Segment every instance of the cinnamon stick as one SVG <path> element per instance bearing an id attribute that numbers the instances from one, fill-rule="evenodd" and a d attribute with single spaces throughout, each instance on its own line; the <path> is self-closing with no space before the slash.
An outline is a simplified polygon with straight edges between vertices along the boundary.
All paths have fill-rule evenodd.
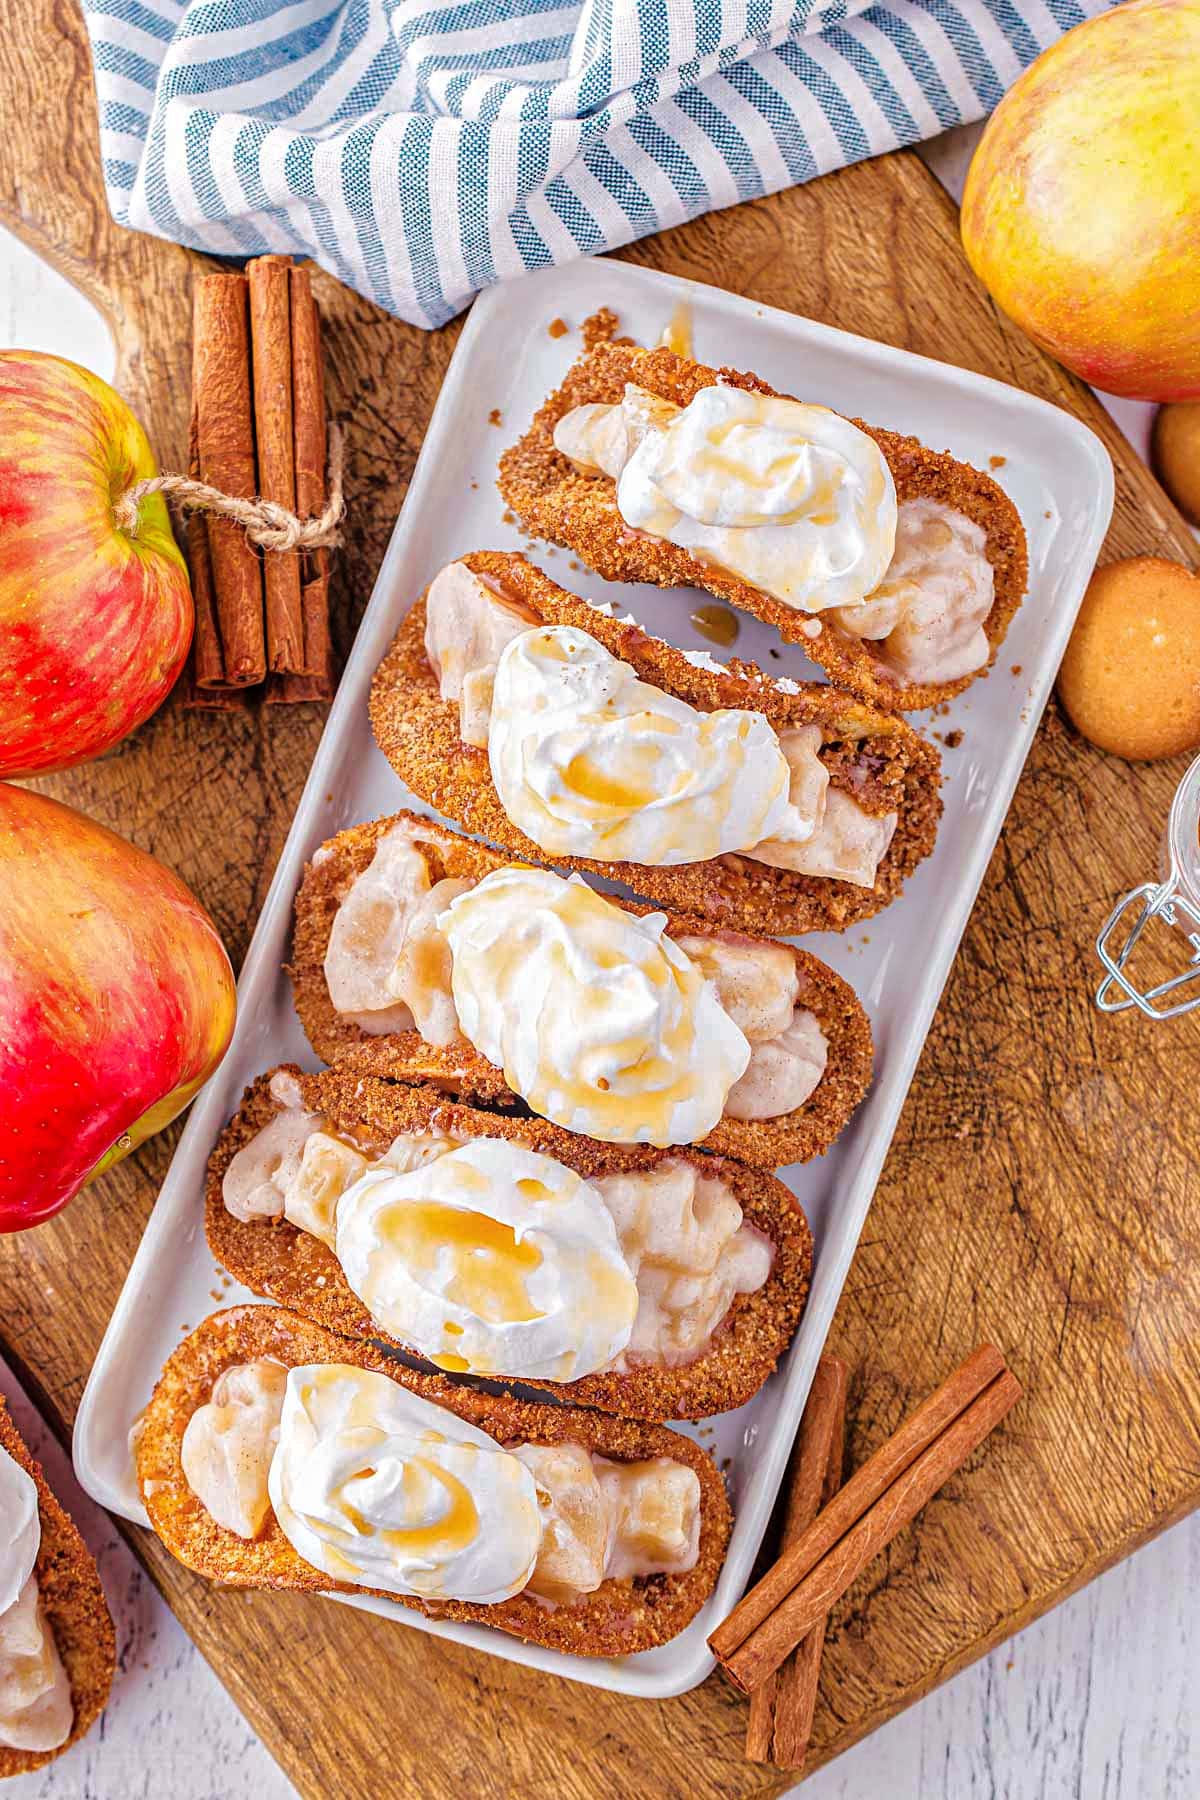
<path id="1" fill-rule="evenodd" d="M 250 693 L 246 687 L 217 686 L 199 687 L 193 677 L 183 703 L 188 710 L 231 712 L 246 711 L 250 705 Z"/>
<path id="2" fill-rule="evenodd" d="M 1005 1369 L 1004 1359 L 997 1347 L 980 1346 L 901 1426 L 840 1490 L 833 1505 L 818 1517 L 811 1532 L 787 1551 L 751 1590 L 708 1640 L 719 1659 L 733 1652 L 791 1591 L 810 1569 L 977 1395 Z"/>
<path id="3" fill-rule="evenodd" d="M 216 614 L 211 563 L 204 520 L 198 513 L 192 513 L 187 519 L 186 542 L 195 618 L 191 655 L 192 688 L 225 686 L 224 663 Z M 196 412 L 193 404 L 189 435 L 189 471 L 194 478 L 199 476 Z"/>
<path id="4" fill-rule="evenodd" d="M 189 668 L 183 703 L 188 710 L 227 711 L 244 711 L 249 705 L 248 689 L 229 685 L 225 680 L 223 656 L 217 619 L 210 554 L 205 523 L 200 514 L 192 513 L 188 518 L 186 531 L 187 553 L 194 605 L 195 621 Z M 195 414 L 193 409 L 190 437 L 190 471 L 198 475 Z"/>
<path id="5" fill-rule="evenodd" d="M 269 675 L 264 696 L 264 705 L 287 705 L 305 702 L 329 702 L 332 691 L 331 682 L 320 677 L 303 674 Z"/>
<path id="6" fill-rule="evenodd" d="M 228 685 L 224 678 L 224 666 L 216 614 L 208 541 L 203 518 L 193 513 L 187 523 L 187 549 L 195 612 L 195 627 L 183 705 L 190 710 L 225 711 L 245 710 L 249 704 L 248 688 Z"/>
<path id="7" fill-rule="evenodd" d="M 1020 1397 L 1021 1389 L 994 1346 L 982 1346 L 942 1385 L 848 1483 L 708 1640 L 735 1686 L 748 1694 L 766 1678 L 845 1592 L 863 1568 L 927 1502 Z"/>
<path id="8" fill-rule="evenodd" d="M 238 498 L 255 498 L 256 475 L 251 387 L 247 281 L 238 274 L 201 274 L 194 288 L 193 392 L 201 479 Z M 205 520 L 226 680 L 231 686 L 261 682 L 266 671 L 261 561 L 240 527 L 233 522 L 210 514 Z"/>
<path id="9" fill-rule="evenodd" d="M 186 541 L 195 617 L 192 651 L 192 672 L 196 686 L 200 689 L 225 685 L 224 666 L 216 614 L 210 558 L 204 520 L 197 514 L 192 514 L 187 522 Z"/>
<path id="10" fill-rule="evenodd" d="M 835 1357 L 822 1357 L 817 1368 L 791 1460 L 782 1545 L 783 1549 L 796 1542 L 823 1506 L 828 1504 L 841 1483 L 847 1379 L 846 1365 Z M 745 1752 L 748 1760 L 792 1768 L 802 1767 L 810 1736 L 824 1636 L 823 1621 L 804 1638 L 793 1654 L 751 1694 Z"/>
<path id="11" fill-rule="evenodd" d="M 296 509 L 302 518 L 319 514 L 325 506 L 327 457 L 326 404 L 320 320 L 308 268 L 294 265 L 289 270 L 291 311 Z M 301 564 L 304 658 L 303 673 L 311 678 L 302 691 L 300 682 L 283 684 L 291 693 L 281 692 L 280 698 L 330 699 L 334 690 L 332 646 L 329 621 L 329 551 L 321 548 L 303 554 Z"/>
<path id="12" fill-rule="evenodd" d="M 269 256 L 253 260 L 248 267 L 256 445 L 259 496 L 296 512 L 296 496 L 289 258 Z M 270 551 L 263 559 L 268 669 L 275 672 L 299 673 L 306 670 L 299 553 L 294 551 Z"/>

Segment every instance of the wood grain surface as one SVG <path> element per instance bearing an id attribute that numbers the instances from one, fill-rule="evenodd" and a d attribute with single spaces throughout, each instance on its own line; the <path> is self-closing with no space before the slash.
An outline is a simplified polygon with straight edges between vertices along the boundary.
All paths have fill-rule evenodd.
<path id="1" fill-rule="evenodd" d="M 1197 1027 L 1101 1017 L 1092 1007 L 1094 930 L 1114 896 L 1148 874 L 1180 764 L 1132 767 L 1090 751 L 1050 707 L 932 1032 L 829 1341 L 852 1368 L 846 1454 L 854 1467 L 978 1340 L 1002 1344 L 1028 1396 L 988 1446 L 858 1583 L 831 1619 L 814 1735 L 815 1757 L 829 1757 L 1200 1502 L 1200 1252 L 1192 1114 Z M 579 1688 L 317 1600 L 222 1593 L 184 1573 L 146 1533 L 130 1533 L 154 1578 L 255 1727 L 305 1795 L 542 1796 L 571 1800 L 617 1792 L 696 1799 L 777 1793 L 787 1779 L 743 1762 L 745 1704 L 717 1677 L 683 1698 L 654 1705 Z M 1117 465 L 1117 508 L 1106 557 L 1151 551 L 1194 563 L 1196 542 L 1092 397 L 1005 324 L 969 275 L 958 244 L 954 207 L 915 159 L 901 154 L 711 217 L 633 248 L 630 257 L 1009 380 L 1079 413 L 1108 443 Z M 72 0 L 1 0 L 0 93 L 11 130 L 0 155 L 0 216 L 95 299 L 113 325 L 122 391 L 143 420 L 165 466 L 186 466 L 191 253 L 112 225 L 97 171 L 95 111 L 83 30 Z M 314 706 L 230 716 L 189 713 L 175 703 L 105 759 L 44 784 L 171 864 L 206 902 L 237 962 L 266 890 L 324 715 Z M 0 1336 L 63 1434 L 69 1429 L 91 1360 L 173 1147 L 174 1131 L 155 1140 L 49 1226 L 0 1241 Z M 381 557 L 457 332 L 419 333 L 321 277 L 334 409 L 349 421 L 347 546 L 338 566 L 336 635 L 344 652 Z"/>

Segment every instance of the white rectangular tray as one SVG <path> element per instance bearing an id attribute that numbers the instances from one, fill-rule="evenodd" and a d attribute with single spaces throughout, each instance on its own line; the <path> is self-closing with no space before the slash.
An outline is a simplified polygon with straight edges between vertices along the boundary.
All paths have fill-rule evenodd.
<path id="1" fill-rule="evenodd" d="M 197 1100 L 101 1346 L 78 1414 L 73 1449 L 80 1482 L 106 1507 L 145 1524 L 126 1441 L 166 1356 L 215 1306 L 252 1298 L 221 1274 L 207 1250 L 202 1227 L 204 1162 L 244 1086 L 264 1068 L 288 1059 L 316 1066 L 293 1013 L 286 975 L 292 901 L 307 857 L 337 829 L 416 803 L 373 745 L 365 705 L 370 679 L 410 602 L 445 561 L 473 549 L 519 546 L 494 488 L 495 464 L 579 350 L 577 327 L 600 304 L 612 305 L 637 341 L 654 342 L 681 302 L 690 306 L 699 358 L 755 371 L 778 388 L 907 433 L 995 473 L 1019 507 L 1030 539 L 1030 591 L 992 673 L 926 726 L 964 733 L 960 746 L 945 751 L 945 812 L 937 849 L 889 911 L 843 937 L 820 935 L 811 946 L 852 982 L 871 1016 L 877 1051 L 875 1085 L 848 1130 L 826 1158 L 782 1172 L 806 1210 L 816 1241 L 811 1299 L 792 1349 L 764 1390 L 741 1410 L 690 1429 L 726 1470 L 737 1523 L 714 1598 L 689 1629 L 668 1645 L 621 1660 L 579 1659 L 528 1645 L 485 1627 L 436 1622 L 385 1601 L 349 1601 L 408 1625 L 556 1674 L 636 1695 L 666 1697 L 697 1685 L 713 1666 L 704 1638 L 742 1592 L 770 1513 L 811 1380 L 924 1039 L 1024 761 L 1112 510 L 1112 466 L 1099 440 L 1073 417 L 1013 388 L 699 285 L 606 260 L 585 262 L 491 290 L 474 305 L 455 355 L 241 974 L 238 1030 L 223 1065 Z M 695 596 L 608 585 L 568 566 L 566 554 L 535 546 L 532 553 L 566 586 L 615 604 L 684 648 L 707 647 L 688 622 Z M 747 617 L 735 649 L 774 675 L 813 676 L 801 652 Z M 576 330 L 553 338 L 548 326 L 561 317 Z"/>

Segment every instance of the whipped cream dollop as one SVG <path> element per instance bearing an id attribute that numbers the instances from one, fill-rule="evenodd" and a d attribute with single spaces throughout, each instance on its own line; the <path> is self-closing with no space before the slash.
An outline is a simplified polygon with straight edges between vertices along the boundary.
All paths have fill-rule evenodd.
<path id="1" fill-rule="evenodd" d="M 683 408 L 628 383 L 620 405 L 582 407 L 567 413 L 554 428 L 555 446 L 581 469 L 598 469 L 617 481 L 617 510 L 629 526 L 672 543 L 731 572 L 785 604 L 810 613 L 859 601 L 881 581 L 894 549 L 897 519 L 896 489 L 886 458 L 869 434 L 832 410 L 792 399 L 759 394 L 718 383 L 702 390 Z"/>
<path id="2" fill-rule="evenodd" d="M 534 1570 L 542 1534 L 535 1480 L 520 1460 L 459 1416 L 416 1395 L 381 1373 L 346 1364 L 311 1364 L 288 1371 L 276 1449 L 268 1478 L 269 1498 L 281 1529 L 299 1555 L 332 1578 L 401 1595 L 489 1604 L 501 1602 L 524 1588 Z"/>
<path id="3" fill-rule="evenodd" d="M 621 1250 L 612 1218 L 594 1187 L 554 1159 L 508 1140 L 479 1137 L 403 1176 L 381 1166 L 368 1171 L 343 1193 L 337 1209 L 336 1253 L 349 1283 L 379 1324 L 445 1369 L 567 1382 L 611 1364 L 629 1341 L 638 1307 L 637 1285 Z"/>
<path id="4" fill-rule="evenodd" d="M 749 851 L 764 838 L 809 839 L 816 824 L 791 803 L 789 767 L 775 732 L 763 714 L 744 709 L 699 710 L 642 680 L 587 633 L 570 626 L 530 630 L 511 641 L 502 654 L 495 678 L 488 746 L 492 777 L 507 817 L 546 852 L 663 866 L 710 859 L 730 851 Z"/>
<path id="5" fill-rule="evenodd" d="M 746 1038 L 721 1006 L 713 986 L 666 932 L 664 915 L 635 916 L 593 891 L 577 875 L 568 881 L 548 871 L 513 867 L 494 872 L 456 900 L 437 922 L 450 947 L 454 1001 L 463 1032 L 533 1110 L 570 1130 L 609 1142 L 686 1143 L 703 1139 L 722 1117 L 727 1094 L 745 1071 L 751 1053 Z"/>
<path id="6" fill-rule="evenodd" d="M 270 1359 L 258 1359 L 251 1363 L 231 1366 L 221 1373 L 208 1401 L 191 1415 L 181 1445 L 181 1463 L 189 1486 L 219 1525 L 250 1541 L 258 1536 L 269 1512 L 267 1477 L 278 1439 L 286 1376 L 285 1367 Z"/>
<path id="7" fill-rule="evenodd" d="M 36 1483 L 8 1452 L 0 1447 L 0 1613 L 6 1612 L 15 1602 L 33 1572 L 41 1540 L 41 1534 Z"/>
<path id="8" fill-rule="evenodd" d="M 619 405 L 588 404 L 571 410 L 555 426 L 555 446 L 581 470 L 602 472 L 617 482 L 617 507 L 627 524 L 726 569 L 783 603 L 810 614 L 830 611 L 833 624 L 854 636 L 880 641 L 879 660 L 898 680 L 914 683 L 954 681 L 985 666 L 991 651 L 983 626 L 993 604 L 994 580 L 983 528 L 954 509 L 927 497 L 898 503 L 889 464 L 870 435 L 833 411 L 793 400 L 755 394 L 718 384 L 704 389 L 683 409 L 629 383 Z"/>
<path id="9" fill-rule="evenodd" d="M 427 1042 L 444 1047 L 457 1040 L 457 1022 L 450 997 L 446 946 L 433 927 L 436 917 L 470 882 L 447 877 L 431 885 L 428 862 L 408 823 L 402 822 L 380 836 L 370 864 L 355 878 L 341 898 L 331 929 L 324 964 L 326 983 L 335 1009 L 372 1036 L 416 1028 Z"/>
<path id="10" fill-rule="evenodd" d="M 60 1747 L 70 1734 L 75 1714 L 70 1685 L 41 1601 L 35 1570 L 41 1535 L 36 1482 L 4 1449 L 0 1447 L 0 1746 L 40 1753 Z"/>
<path id="11" fill-rule="evenodd" d="M 938 683 L 956 680 L 987 665 L 991 648 L 984 626 L 994 601 L 994 570 L 986 554 L 987 536 L 981 525 L 937 501 L 921 498 L 900 505 L 894 555 L 881 583 L 860 603 L 837 609 L 834 622 L 855 635 L 880 642 L 880 657 L 889 671 L 909 683 Z"/>

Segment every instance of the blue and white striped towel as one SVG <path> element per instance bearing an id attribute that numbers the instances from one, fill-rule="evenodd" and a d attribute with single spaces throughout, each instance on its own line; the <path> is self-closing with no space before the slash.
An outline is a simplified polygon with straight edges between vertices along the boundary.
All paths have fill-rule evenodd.
<path id="1" fill-rule="evenodd" d="M 401 318 L 435 327 L 493 282 L 609 247 L 979 118 L 1045 45 L 1108 0 L 582 0 L 83 0 L 94 55 L 105 180 L 119 222 L 218 254 L 305 253 Z"/>

